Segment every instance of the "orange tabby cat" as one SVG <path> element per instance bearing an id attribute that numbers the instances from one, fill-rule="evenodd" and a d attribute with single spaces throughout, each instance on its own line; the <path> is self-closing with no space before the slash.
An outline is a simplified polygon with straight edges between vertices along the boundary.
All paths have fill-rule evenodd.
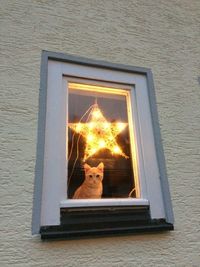
<path id="1" fill-rule="evenodd" d="M 103 189 L 102 188 L 103 173 L 104 165 L 102 162 L 96 167 L 92 167 L 87 164 L 84 164 L 85 175 L 85 179 L 83 183 L 81 185 L 75 192 L 73 198 L 74 199 L 96 199 L 101 198 Z"/>

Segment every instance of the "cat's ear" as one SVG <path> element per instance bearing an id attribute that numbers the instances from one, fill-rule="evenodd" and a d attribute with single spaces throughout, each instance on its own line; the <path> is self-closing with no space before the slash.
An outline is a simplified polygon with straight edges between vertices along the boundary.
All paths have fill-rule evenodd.
<path id="1" fill-rule="evenodd" d="M 104 166 L 103 162 L 102 162 L 96 167 L 102 172 L 103 172 Z"/>
<path id="2" fill-rule="evenodd" d="M 86 164 L 84 164 L 84 168 L 85 172 L 86 172 L 91 169 L 90 165 Z"/>

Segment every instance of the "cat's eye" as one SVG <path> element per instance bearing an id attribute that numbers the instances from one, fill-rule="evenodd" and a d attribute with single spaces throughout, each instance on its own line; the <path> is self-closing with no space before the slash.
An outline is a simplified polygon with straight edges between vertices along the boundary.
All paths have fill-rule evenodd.
<path id="1" fill-rule="evenodd" d="M 98 178 L 101 176 L 98 174 L 95 176 Z"/>
<path id="2" fill-rule="evenodd" d="M 90 175 L 88 176 L 91 178 L 94 176 Z"/>

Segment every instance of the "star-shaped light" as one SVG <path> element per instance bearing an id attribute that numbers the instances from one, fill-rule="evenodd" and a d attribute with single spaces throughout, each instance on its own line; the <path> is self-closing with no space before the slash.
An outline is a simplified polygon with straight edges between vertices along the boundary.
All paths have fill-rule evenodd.
<path id="1" fill-rule="evenodd" d="M 119 122 L 108 122 L 103 115 L 97 104 L 95 104 L 92 109 L 89 117 L 89 121 L 85 123 L 77 122 L 79 123 L 69 123 L 69 126 L 72 130 L 81 135 L 85 138 L 86 144 L 84 155 L 84 161 L 102 149 L 108 149 L 113 154 L 117 154 L 127 158 L 129 157 L 125 154 L 117 143 L 115 137 L 127 127 L 127 123 Z"/>

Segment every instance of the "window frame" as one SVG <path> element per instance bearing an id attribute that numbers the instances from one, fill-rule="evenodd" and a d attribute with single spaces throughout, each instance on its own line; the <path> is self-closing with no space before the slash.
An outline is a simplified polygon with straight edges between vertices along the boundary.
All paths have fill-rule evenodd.
<path id="1" fill-rule="evenodd" d="M 150 229 L 161 229 L 164 224 L 163 229 L 172 230 L 174 221 L 168 182 L 166 172 L 165 162 L 160 133 L 152 73 L 150 69 L 92 60 L 54 52 L 42 51 L 41 74 L 41 79 L 39 101 L 38 132 L 37 155 L 35 173 L 35 181 L 33 211 L 32 224 L 32 233 L 36 234 L 46 227 L 60 225 L 60 209 L 69 208 L 93 207 L 101 206 L 100 204 L 96 205 L 94 200 L 91 206 L 92 201 L 84 202 L 85 206 L 78 200 L 75 205 L 70 201 L 63 201 L 66 196 L 63 191 L 58 193 L 56 201 L 51 202 L 53 185 L 50 185 L 54 178 L 50 181 L 44 176 L 46 165 L 48 162 L 49 148 L 52 144 L 51 137 L 48 144 L 48 137 L 49 133 L 54 134 L 52 127 L 48 128 L 49 114 L 53 106 L 56 102 L 62 107 L 60 111 L 63 122 L 66 121 L 67 93 L 66 94 L 67 77 L 76 77 L 76 79 L 82 79 L 97 80 L 103 82 L 121 84 L 132 86 L 133 117 L 135 121 L 134 135 L 137 140 L 137 159 L 140 163 L 139 172 L 141 187 L 141 198 L 123 204 L 116 201 L 116 203 L 104 202 L 104 207 L 120 207 L 134 205 L 134 207 L 145 207 L 150 209 L 150 219 L 153 221 L 163 219 L 160 223 L 156 222 L 157 228 L 155 225 Z M 66 164 L 65 152 L 62 147 L 61 164 Z M 64 179 L 60 184 L 60 188 L 66 187 Z M 60 97 L 58 93 L 54 88 L 60 87 Z M 55 95 L 49 100 L 50 91 Z M 48 235 L 48 231 L 42 236 L 53 236 L 52 233 Z M 61 176 L 66 175 L 66 167 Z M 141 101 L 146 101 L 144 108 Z M 155 166 L 151 168 L 149 161 Z M 50 212 L 54 209 L 57 212 Z M 55 203 L 55 207 L 50 209 Z M 43 205 L 47 202 L 47 206 Z M 144 229 L 148 229 L 147 225 Z M 57 232 L 61 231 L 58 228 Z M 145 90 L 141 89 L 145 87 Z M 66 148 L 66 142 L 64 147 Z"/>

